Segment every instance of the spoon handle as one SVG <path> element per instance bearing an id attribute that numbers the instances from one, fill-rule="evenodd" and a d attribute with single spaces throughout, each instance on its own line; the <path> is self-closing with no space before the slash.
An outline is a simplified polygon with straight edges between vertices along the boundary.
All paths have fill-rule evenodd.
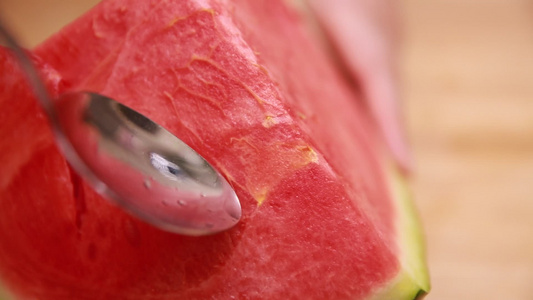
<path id="1" fill-rule="evenodd" d="M 43 82 L 25 50 L 21 48 L 15 39 L 6 28 L 1 19 L 0 20 L 0 44 L 5 46 L 12 51 L 16 59 L 20 66 L 41 106 L 45 111 L 55 129 L 57 122 L 56 112 L 53 106 L 48 92 Z"/>

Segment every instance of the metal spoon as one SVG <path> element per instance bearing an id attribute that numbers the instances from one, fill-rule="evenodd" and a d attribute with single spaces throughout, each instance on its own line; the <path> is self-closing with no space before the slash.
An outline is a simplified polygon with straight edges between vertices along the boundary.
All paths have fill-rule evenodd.
<path id="1" fill-rule="evenodd" d="M 185 235 L 204 235 L 216 233 L 230 228 L 238 222 L 241 216 L 241 209 L 239 200 L 229 183 L 202 157 L 182 141 L 148 118 L 110 98 L 92 92 L 79 92 L 66 94 L 52 101 L 30 60 L 0 23 L 0 37 L 13 51 L 32 86 L 39 101 L 49 118 L 55 134 L 57 144 L 70 164 L 95 190 L 133 215 L 164 230 Z"/>

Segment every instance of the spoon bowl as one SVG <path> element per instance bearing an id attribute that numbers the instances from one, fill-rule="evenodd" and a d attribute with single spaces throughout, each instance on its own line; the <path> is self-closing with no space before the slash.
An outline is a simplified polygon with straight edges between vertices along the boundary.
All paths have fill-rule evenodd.
<path id="1" fill-rule="evenodd" d="M 208 162 L 182 141 L 154 122 L 128 107 L 108 97 L 89 92 L 68 93 L 54 101 L 58 130 L 65 140 L 60 144 L 69 161 L 77 172 L 84 174 L 98 191 L 130 212 L 155 225 L 170 231 L 190 235 L 202 235 L 222 231 L 235 225 L 241 217 L 241 209 L 237 196 L 229 184 Z"/>

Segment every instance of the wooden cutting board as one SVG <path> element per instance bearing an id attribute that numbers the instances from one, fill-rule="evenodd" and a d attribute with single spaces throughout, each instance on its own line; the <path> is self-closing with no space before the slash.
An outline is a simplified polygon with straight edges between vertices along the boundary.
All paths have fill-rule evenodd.
<path id="1" fill-rule="evenodd" d="M 490 300 L 495 299 L 533 299 L 533 0 L 435 0 L 429 1 L 403 0 L 405 17 L 405 32 L 402 65 L 405 106 L 416 164 L 413 187 L 428 239 L 428 257 L 432 276 L 433 290 L 427 298 L 435 300 L 478 299 Z M 0 0 L 0 12 L 19 34 L 27 45 L 33 46 L 96 3 L 96 0 Z"/>

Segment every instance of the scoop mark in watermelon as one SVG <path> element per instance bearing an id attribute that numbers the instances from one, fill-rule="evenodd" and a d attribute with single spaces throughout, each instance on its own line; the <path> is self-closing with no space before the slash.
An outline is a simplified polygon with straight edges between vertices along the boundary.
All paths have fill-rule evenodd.
<path id="1" fill-rule="evenodd" d="M 10 116 L 0 119 L 1 128 L 19 128 L 24 135 L 1 130 L 2 144 L 0 161 L 8 166 L 0 181 L 0 275 L 17 294 L 44 299 L 137 299 L 141 298 L 160 299 L 244 298 L 251 299 L 414 299 L 420 290 L 429 290 L 418 225 L 398 176 L 380 155 L 373 138 L 375 130 L 352 90 L 309 36 L 299 17 L 278 1 L 162 1 L 155 4 L 149 1 L 115 0 L 102 3 L 36 49 L 33 53 L 44 62 L 40 66 L 54 92 L 87 89 L 114 97 L 166 127 L 198 151 L 218 168 L 235 187 L 243 205 L 243 220 L 235 229 L 215 236 L 192 238 L 168 234 L 132 218 L 109 204 L 83 183 L 78 189 L 85 199 L 83 226 L 76 226 L 79 218 L 70 169 L 53 144 L 49 127 L 20 76 L 2 71 L 0 83 L 0 106 L 13 105 Z M 4 52 L 0 52 L 0 70 L 13 70 L 13 63 Z"/>

